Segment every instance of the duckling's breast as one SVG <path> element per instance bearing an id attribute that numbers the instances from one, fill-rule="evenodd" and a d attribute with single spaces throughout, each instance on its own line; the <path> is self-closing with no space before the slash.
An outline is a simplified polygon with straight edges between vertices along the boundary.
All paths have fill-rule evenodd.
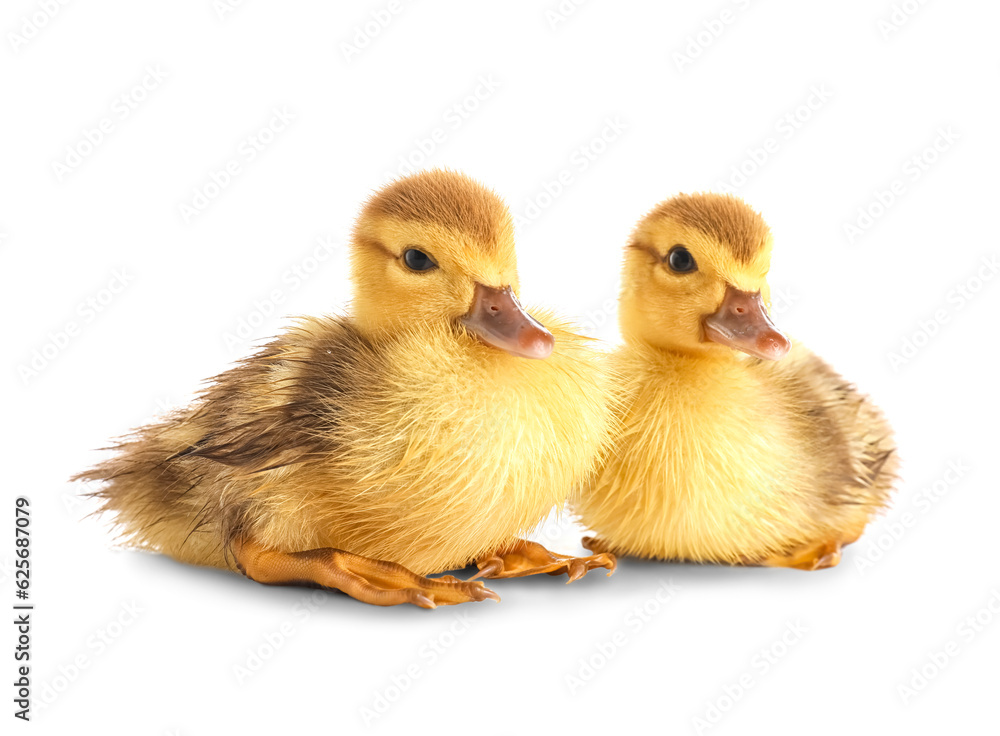
<path id="1" fill-rule="evenodd" d="M 588 471 L 607 437 L 609 414 L 598 365 L 579 339 L 556 327 L 556 350 L 545 360 L 515 358 L 450 329 L 424 330 L 380 347 L 372 353 L 364 386 L 349 392 L 350 400 L 337 408 L 335 452 L 328 461 L 307 470 L 315 476 L 299 485 L 314 489 L 300 505 L 307 509 L 314 537 L 306 543 L 338 547 L 368 556 L 396 561 L 420 573 L 459 568 L 532 530 L 555 505 L 560 505 Z"/>
<path id="2" fill-rule="evenodd" d="M 577 506 L 584 522 L 619 551 L 640 556 L 733 563 L 786 547 L 797 539 L 807 537 L 815 525 L 813 505 L 808 492 L 808 473 L 795 423 L 781 411 L 780 398 L 743 363 L 688 359 L 678 356 L 655 361 L 625 352 L 615 359 L 614 369 L 622 378 L 621 390 L 626 407 L 623 431 L 608 462 Z"/>

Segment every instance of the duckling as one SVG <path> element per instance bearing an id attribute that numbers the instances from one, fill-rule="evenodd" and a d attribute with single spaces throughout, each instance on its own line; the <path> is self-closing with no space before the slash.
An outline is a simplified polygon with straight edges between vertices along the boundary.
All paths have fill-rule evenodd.
<path id="1" fill-rule="evenodd" d="M 212 380 L 193 404 L 121 440 L 113 457 L 77 478 L 104 482 L 95 493 L 130 545 L 165 554 L 186 563 L 237 569 L 263 584 L 304 584 L 336 589 L 364 602 L 384 606 L 407 603 L 426 608 L 499 597 L 481 581 L 425 576 L 478 563 L 478 577 L 497 578 L 566 571 L 572 580 L 599 566 L 614 572 L 614 557 L 603 553 L 581 558 L 556 554 L 521 538 L 566 499 L 607 440 L 611 416 L 599 386 L 602 372 L 589 343 L 551 313 L 534 317 L 521 306 L 511 216 L 500 196 L 458 172 L 431 170 L 395 181 L 374 195 L 362 209 L 351 238 L 352 311 L 349 315 L 300 319 L 276 340 Z"/>
<path id="2" fill-rule="evenodd" d="M 625 251 L 619 317 L 623 345 L 608 357 L 614 393 L 621 402 L 621 425 L 606 461 L 575 502 L 575 510 L 596 535 L 583 541 L 590 550 L 661 559 L 790 567 L 811 570 L 837 565 L 843 546 L 858 539 L 869 520 L 887 504 L 897 464 L 891 430 L 879 410 L 816 355 L 778 330 L 768 315 L 770 296 L 767 280 L 772 249 L 772 234 L 761 216 L 736 196 L 703 193 L 673 197 L 657 206 L 637 224 Z"/>

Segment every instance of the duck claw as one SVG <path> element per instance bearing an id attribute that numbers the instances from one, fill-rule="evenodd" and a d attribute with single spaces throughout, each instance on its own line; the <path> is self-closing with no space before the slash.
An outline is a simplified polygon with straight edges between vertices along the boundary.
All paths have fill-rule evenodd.
<path id="1" fill-rule="evenodd" d="M 248 578 L 267 584 L 309 583 L 341 591 L 363 602 L 380 606 L 411 604 L 428 610 L 440 606 L 488 600 L 500 601 L 499 596 L 480 581 L 462 581 L 451 575 L 434 578 L 422 576 L 393 561 L 373 559 L 334 548 L 321 548 L 291 553 L 270 549 L 253 540 L 239 539 L 234 546 L 234 554 L 241 569 Z"/>
<path id="2" fill-rule="evenodd" d="M 822 542 L 805 545 L 797 549 L 784 553 L 770 556 L 751 564 L 773 567 L 786 567 L 809 571 L 821 570 L 837 566 L 841 560 L 842 542 L 838 540 L 830 540 Z"/>
<path id="3" fill-rule="evenodd" d="M 559 575 L 566 574 L 568 578 L 567 583 L 575 581 L 583 577 L 592 569 L 605 568 L 610 576 L 615 570 L 618 562 L 611 553 L 602 553 L 585 557 L 577 557 L 555 553 L 536 543 L 525 540 L 519 540 L 507 548 L 477 562 L 479 571 L 472 579 L 480 577 L 494 579 L 520 577 L 538 574 Z"/>

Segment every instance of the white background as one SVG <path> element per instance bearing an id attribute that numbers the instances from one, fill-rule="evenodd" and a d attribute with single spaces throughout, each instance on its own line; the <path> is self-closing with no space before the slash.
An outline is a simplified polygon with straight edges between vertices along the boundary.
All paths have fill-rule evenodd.
<path id="1" fill-rule="evenodd" d="M 47 18 L 43 3 L 15 0 L 2 10 L 0 249 L 4 400 L 3 606 L 11 605 L 12 499 L 22 493 L 32 501 L 34 731 L 41 733 L 378 733 L 994 733 L 1000 668 L 1000 576 L 997 572 L 997 321 L 996 234 L 998 6 L 987 2 L 889 2 L 543 3 L 411 2 L 389 3 L 247 2 L 222 15 L 210 0 L 151 4 L 120 2 L 69 3 Z M 896 426 L 904 472 L 892 507 L 833 570 L 811 573 L 624 561 L 610 580 L 597 573 L 569 587 L 548 576 L 494 584 L 504 601 L 437 610 L 379 609 L 326 593 L 306 616 L 309 590 L 264 588 L 222 571 L 189 568 L 149 554 L 114 550 L 107 527 L 86 515 L 67 477 L 92 463 L 110 438 L 189 398 L 202 381 L 281 328 L 283 315 L 344 309 L 348 295 L 344 243 L 359 204 L 407 161 L 460 168 L 497 189 L 517 216 L 523 296 L 580 318 L 591 333 L 613 342 L 619 251 L 638 216 L 672 193 L 731 185 L 766 216 L 776 236 L 772 277 L 778 322 L 875 397 Z M 234 158 L 242 170 L 202 211 L 185 221 L 181 208 Z M 282 106 L 295 118 L 251 161 L 242 151 Z M 539 536 L 561 551 L 579 550 L 580 529 L 564 521 Z M 106 117 L 111 130 L 89 151 L 86 136 Z M 15 662 L 5 645 L 2 681 L 12 683 Z M 13 689 L 3 690 L 4 720 L 11 721 Z M 878 195 L 898 180 L 893 200 L 880 209 Z M 931 674 L 914 685 L 914 667 Z"/>

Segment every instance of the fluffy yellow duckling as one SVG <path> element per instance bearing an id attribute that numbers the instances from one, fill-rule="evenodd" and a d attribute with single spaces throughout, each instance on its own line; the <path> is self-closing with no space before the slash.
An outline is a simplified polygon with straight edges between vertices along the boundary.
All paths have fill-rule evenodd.
<path id="1" fill-rule="evenodd" d="M 659 205 L 639 222 L 626 249 L 619 316 L 624 345 L 609 358 L 624 423 L 606 463 L 576 503 L 577 513 L 599 535 L 584 541 L 590 549 L 651 558 L 818 569 L 838 564 L 842 545 L 856 541 L 871 517 L 886 504 L 897 462 L 890 429 L 878 409 L 819 358 L 778 331 L 768 316 L 771 233 L 762 218 L 737 197 L 705 193 L 677 196 Z"/>
<path id="2" fill-rule="evenodd" d="M 542 316 L 547 329 L 520 306 L 511 214 L 499 196 L 459 173 L 436 170 L 399 180 L 377 193 L 362 210 L 352 237 L 353 312 L 350 316 L 303 319 L 264 349 L 217 377 L 189 408 L 141 429 L 118 445 L 117 455 L 79 478 L 107 482 L 97 494 L 131 543 L 192 564 L 230 567 L 231 560 L 248 577 L 266 584 L 315 583 L 377 605 L 411 603 L 425 608 L 498 597 L 480 582 L 422 576 L 477 562 L 485 578 L 566 571 L 573 580 L 595 566 L 614 568 L 613 556 L 564 557 L 520 538 L 566 498 L 607 439 L 610 413 L 599 390 L 601 369 L 584 341 L 551 315 Z"/>

